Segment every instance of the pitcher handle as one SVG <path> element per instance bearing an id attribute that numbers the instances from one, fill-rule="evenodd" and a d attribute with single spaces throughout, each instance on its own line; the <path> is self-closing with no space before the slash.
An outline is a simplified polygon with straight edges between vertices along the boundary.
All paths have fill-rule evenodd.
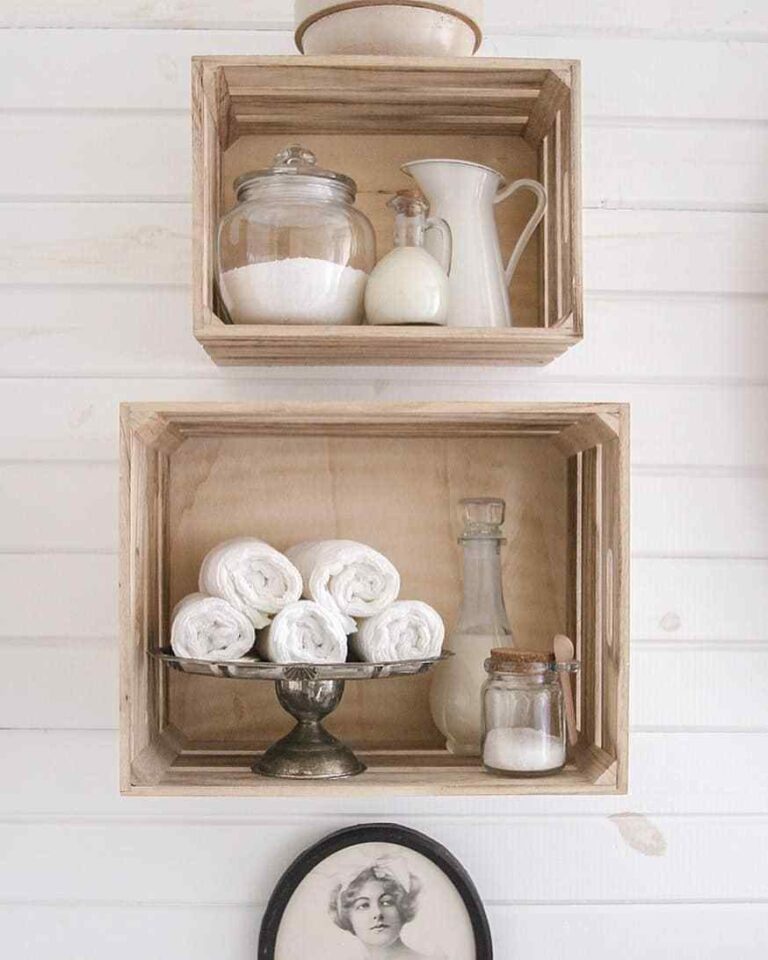
<path id="1" fill-rule="evenodd" d="M 452 262 L 452 233 L 449 224 L 444 219 L 436 217 L 426 218 L 424 231 L 425 233 L 431 229 L 435 229 L 441 237 L 441 243 L 440 256 L 436 258 L 446 275 L 450 275 L 450 271 Z"/>
<path id="2" fill-rule="evenodd" d="M 537 196 L 537 206 L 517 242 L 505 270 L 505 280 L 508 287 L 510 284 L 518 263 L 533 232 L 541 220 L 545 212 L 547 204 L 547 196 L 545 188 L 539 182 L 529 179 L 520 179 L 501 189 L 495 196 L 494 203 L 498 203 L 508 198 L 519 189 L 527 188 L 533 191 Z"/>

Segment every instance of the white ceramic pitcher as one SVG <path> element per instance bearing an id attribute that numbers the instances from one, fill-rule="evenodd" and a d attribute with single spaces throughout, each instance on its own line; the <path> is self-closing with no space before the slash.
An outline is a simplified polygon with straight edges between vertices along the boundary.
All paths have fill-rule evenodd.
<path id="1" fill-rule="evenodd" d="M 507 327 L 512 325 L 508 289 L 520 258 L 532 234 L 545 212 L 547 200 L 545 188 L 535 180 L 521 179 L 505 185 L 504 177 L 492 168 L 466 161 L 446 159 L 428 159 L 405 163 L 401 169 L 414 178 L 429 201 L 431 215 L 449 223 L 453 239 L 453 256 L 449 285 L 449 303 L 446 324 L 452 327 Z M 493 210 L 494 206 L 522 188 L 531 189 L 537 196 L 537 206 L 517 242 L 507 265 L 503 265 Z"/>

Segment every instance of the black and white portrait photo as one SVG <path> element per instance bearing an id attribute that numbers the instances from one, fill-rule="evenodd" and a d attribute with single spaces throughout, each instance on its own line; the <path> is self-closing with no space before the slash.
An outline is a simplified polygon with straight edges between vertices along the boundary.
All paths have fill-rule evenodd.
<path id="1" fill-rule="evenodd" d="M 482 960 L 491 960 L 490 937 L 481 903 L 468 875 L 449 853 L 429 838 L 396 825 L 374 825 L 354 828 L 332 835 L 300 857 L 284 875 L 265 916 L 260 943 L 260 960 Z"/>

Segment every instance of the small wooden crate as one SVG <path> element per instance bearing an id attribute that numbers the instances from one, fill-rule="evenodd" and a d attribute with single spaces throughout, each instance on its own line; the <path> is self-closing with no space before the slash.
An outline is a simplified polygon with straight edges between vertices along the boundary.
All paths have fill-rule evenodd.
<path id="1" fill-rule="evenodd" d="M 580 138 L 579 64 L 575 61 L 453 58 L 433 59 L 352 57 L 201 57 L 193 60 L 194 174 L 194 332 L 199 341 L 218 364 L 414 363 L 419 364 L 541 364 L 549 362 L 582 338 Z M 399 168 L 405 161 L 435 157 L 464 159 L 491 166 L 509 178 L 536 178 L 548 189 L 548 209 L 519 264 L 511 289 L 513 329 L 347 326 L 236 325 L 223 321 L 215 288 L 215 237 L 218 220 L 234 203 L 232 179 L 248 170 L 269 167 L 279 149 L 297 141 L 315 152 L 321 166 L 350 174 L 358 184 L 357 204 L 374 223 L 379 257 L 392 247 L 392 217 L 385 202 L 397 190 L 414 184 Z M 505 263 L 532 210 L 530 193 L 523 191 L 495 210 Z"/>
<path id="2" fill-rule="evenodd" d="M 129 404 L 121 411 L 121 698 L 122 790 L 134 794 L 407 794 L 618 793 L 627 788 L 628 561 L 628 409 L 623 405 L 415 404 L 393 405 L 314 405 Z M 477 760 L 449 756 L 427 705 L 430 676 L 348 683 L 341 706 L 327 721 L 328 728 L 359 752 L 370 769 L 346 781 L 283 781 L 255 776 L 248 769 L 254 755 L 291 728 L 291 720 L 278 708 L 272 684 L 194 676 L 170 670 L 147 654 L 169 640 L 169 612 L 180 598 L 195 589 L 200 561 L 213 544 L 237 535 L 259 535 L 280 549 L 306 538 L 345 537 L 370 543 L 391 558 L 402 574 L 402 596 L 427 600 L 442 614 L 449 629 L 455 622 L 462 591 L 458 499 L 472 495 L 501 496 L 508 502 L 503 572 L 507 606 L 520 643 L 546 650 L 558 631 L 573 636 L 582 666 L 577 689 L 579 743 L 565 772 L 541 779 L 515 780 L 486 775 Z"/>

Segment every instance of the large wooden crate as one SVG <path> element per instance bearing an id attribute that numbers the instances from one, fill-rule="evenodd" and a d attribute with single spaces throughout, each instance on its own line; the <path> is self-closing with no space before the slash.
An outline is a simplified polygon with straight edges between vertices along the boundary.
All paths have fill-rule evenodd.
<path id="1" fill-rule="evenodd" d="M 121 546 L 121 703 L 122 791 L 140 794 L 345 794 L 375 792 L 445 794 L 610 793 L 627 789 L 628 556 L 628 409 L 622 405 L 500 404 L 312 405 L 130 404 L 122 407 Z M 458 499 L 472 495 L 502 496 L 507 503 L 504 587 L 511 621 L 521 644 L 544 649 L 559 630 L 573 636 L 583 668 L 578 681 L 579 744 L 565 772 L 538 780 L 505 779 L 485 774 L 477 760 L 449 756 L 428 713 L 428 676 L 348 683 L 341 706 L 328 720 L 327 726 L 361 753 L 369 767 L 365 774 L 345 781 L 309 782 L 270 780 L 250 773 L 253 756 L 290 728 L 291 720 L 278 708 L 272 683 L 195 676 L 170 670 L 147 654 L 169 640 L 169 613 L 176 601 L 195 588 L 200 561 L 211 546 L 234 535 L 259 535 L 281 549 L 308 537 L 346 537 L 368 542 L 388 555 L 401 570 L 404 597 L 425 599 L 439 610 L 451 630 L 462 595 Z"/>
<path id="2" fill-rule="evenodd" d="M 286 363 L 297 364 L 463 363 L 538 364 L 549 362 L 582 338 L 579 63 L 573 61 L 464 58 L 430 59 L 353 57 L 204 57 L 193 60 L 194 174 L 194 335 L 218 364 Z M 321 166 L 350 174 L 359 186 L 357 205 L 370 217 L 375 229 L 379 257 L 392 247 L 392 217 L 385 202 L 397 190 L 414 184 L 399 168 L 405 161 L 442 156 L 491 165 L 509 178 L 535 178 L 547 187 L 548 210 L 520 262 L 511 287 L 513 329 L 350 326 L 237 325 L 225 322 L 215 289 L 215 234 L 219 219 L 234 203 L 232 179 L 248 170 L 269 167 L 277 151 L 295 141 L 315 151 Z M 532 210 L 533 197 L 525 190 L 495 208 L 505 263 Z"/>

